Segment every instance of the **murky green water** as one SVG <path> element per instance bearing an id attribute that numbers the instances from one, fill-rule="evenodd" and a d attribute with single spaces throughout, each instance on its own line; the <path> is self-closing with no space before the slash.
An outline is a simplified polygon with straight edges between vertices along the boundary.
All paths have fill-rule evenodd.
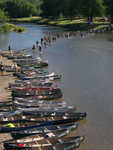
<path id="1" fill-rule="evenodd" d="M 79 37 L 73 37 L 69 39 L 64 39 L 62 38 L 58 39 L 56 43 L 44 50 L 45 58 L 49 60 L 49 70 L 54 71 L 59 73 L 63 73 L 63 79 L 60 85 L 64 94 L 64 100 L 73 105 L 77 107 L 77 110 L 82 112 L 86 111 L 88 114 L 87 120 L 82 124 L 81 124 L 79 129 L 77 133 L 81 135 L 85 135 L 86 139 L 85 144 L 80 147 L 80 150 L 113 150 L 113 48 L 112 35 L 106 34 L 101 34 L 103 35 L 98 35 L 82 39 Z M 62 30 L 53 27 L 41 26 L 30 24 L 25 25 L 29 32 L 21 34 L 17 33 L 12 33 L 5 35 L 0 35 L 0 49 L 7 49 L 9 42 L 14 49 L 19 49 L 28 48 L 32 47 L 35 41 L 39 39 L 46 34 L 45 32 L 51 31 Z"/>

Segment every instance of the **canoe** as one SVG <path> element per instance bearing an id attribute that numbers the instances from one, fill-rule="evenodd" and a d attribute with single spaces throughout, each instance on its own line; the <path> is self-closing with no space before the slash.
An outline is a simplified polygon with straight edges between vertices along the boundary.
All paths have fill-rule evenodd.
<path id="1" fill-rule="evenodd" d="M 18 66 L 22 67 L 26 67 L 39 68 L 47 67 L 48 66 L 48 62 L 39 62 L 39 63 L 27 64 L 29 65 L 25 64 L 17 63 Z"/>
<path id="2" fill-rule="evenodd" d="M 14 72 L 13 75 L 18 77 L 19 78 L 23 77 L 24 76 L 35 76 L 33 75 L 37 76 L 35 75 L 40 76 L 47 76 L 45 75 L 49 76 L 47 75 L 53 76 L 53 74 L 51 74 L 47 71 L 40 69 L 35 69 L 31 68 L 33 69 L 29 71 L 24 71 L 22 67 L 21 69 L 21 72 Z M 55 73 L 54 74 L 55 76 Z"/>
<path id="3" fill-rule="evenodd" d="M 46 104 L 42 103 L 42 104 L 33 103 L 29 103 L 29 99 L 27 102 L 19 102 L 14 100 L 12 105 L 16 107 L 14 108 L 18 108 L 16 109 L 21 108 L 41 108 L 39 107 L 44 108 L 54 108 L 52 107 L 58 108 L 58 107 L 62 108 L 67 107 L 67 109 L 70 109 L 70 106 L 68 106 L 64 103 L 60 103 L 56 104 L 58 103 L 54 104 Z M 74 109 L 74 108 L 72 105 L 73 109 Z"/>
<path id="4" fill-rule="evenodd" d="M 67 106 L 67 103 L 64 101 L 38 101 L 34 99 L 29 100 L 31 99 L 18 98 L 14 98 L 16 99 L 13 101 L 14 104 L 19 104 L 33 106 L 31 105 L 35 106 L 33 105 L 37 106 L 41 106 L 39 107 L 43 106 L 41 107 L 46 106 L 48 107 L 49 106 L 56 106 L 54 107 L 59 106 Z M 13 104 L 12 103 L 12 100 L 11 103 L 9 101 L 9 104 Z M 0 104 L 1 106 L 2 104 L 3 103 Z M 6 102 L 5 104 L 7 104 Z"/>
<path id="5" fill-rule="evenodd" d="M 35 115 L 31 114 L 33 115 L 22 115 L 21 113 L 17 115 L 8 116 L 8 117 L 4 115 L 5 116 L 0 117 L 0 124 L 7 126 L 5 125 L 8 124 L 13 123 L 14 126 L 22 126 L 20 125 L 25 126 L 22 124 L 27 123 L 29 125 L 30 123 L 30 125 L 39 123 L 40 124 L 45 122 L 45 123 L 49 121 L 54 121 L 52 120 L 57 121 L 61 120 L 63 121 L 65 119 L 72 119 L 72 118 L 76 119 L 76 121 L 84 119 L 83 117 L 75 116 L 76 117 L 72 117 L 68 116 L 70 117 L 64 116 L 54 116 L 44 117 L 46 116 L 42 117 L 39 117 Z"/>
<path id="6" fill-rule="evenodd" d="M 34 134 L 27 136 L 26 136 L 22 138 L 17 139 L 19 138 L 16 138 L 15 140 L 18 144 L 18 142 L 21 143 L 29 143 L 27 142 L 38 141 L 46 139 L 45 138 L 49 140 L 54 139 L 54 138 L 57 139 L 62 137 L 62 138 L 69 133 L 67 129 L 61 129 L 63 130 L 55 131 L 50 131 L 46 133 L 42 133 Z M 85 139 L 82 137 L 77 136 L 77 137 L 73 139 L 73 137 L 71 140 L 75 140 L 76 139 L 77 141 L 78 137 L 81 139 Z M 72 142 L 74 141 L 70 141 Z M 65 141 L 66 143 L 66 140 Z"/>
<path id="7" fill-rule="evenodd" d="M 84 113 L 78 112 L 53 112 L 52 110 L 50 111 L 46 112 L 48 111 L 39 111 L 41 112 L 35 111 L 24 111 L 22 112 L 24 116 L 25 114 L 26 116 L 29 115 L 34 115 L 35 118 L 35 116 L 40 117 L 55 117 L 53 116 L 59 117 L 63 116 L 68 117 L 78 117 L 82 119 L 86 118 L 87 114 L 85 111 Z"/>
<path id="8" fill-rule="evenodd" d="M 32 56 L 30 55 L 26 55 L 20 54 L 16 55 L 18 54 L 12 56 L 8 54 L 7 57 L 9 59 L 25 59 L 32 58 Z"/>
<path id="9" fill-rule="evenodd" d="M 40 91 L 45 91 L 46 92 L 54 90 L 57 91 L 58 90 L 62 90 L 60 88 L 56 88 L 52 86 L 53 87 L 47 87 L 43 86 L 45 87 L 40 87 L 34 86 L 30 84 L 29 86 L 18 87 L 12 88 L 12 92 L 24 92 L 28 91 L 26 92 L 32 91 L 36 91 L 40 93 L 42 92 Z"/>
<path id="10" fill-rule="evenodd" d="M 33 91 L 40 93 L 48 93 L 53 92 L 51 91 L 58 92 L 62 90 L 60 88 L 50 87 L 41 87 L 39 88 L 35 86 L 32 85 L 28 87 L 23 88 L 25 87 L 22 87 L 18 88 L 20 87 L 12 89 L 12 93 L 20 93 L 27 92 L 27 93 L 31 91 L 32 93 L 32 91 L 35 92 Z"/>
<path id="11" fill-rule="evenodd" d="M 57 132 L 58 134 L 58 132 L 66 129 L 66 130 L 70 132 L 71 131 L 77 129 L 79 124 L 77 123 L 69 123 L 70 124 L 55 125 L 57 126 L 53 125 L 55 126 L 42 127 L 37 129 L 38 128 L 29 129 L 31 130 L 17 131 L 11 132 L 11 136 L 15 139 L 17 139 L 32 135 L 36 134 L 40 134 L 44 133 L 42 134 L 46 133 L 44 134 L 52 132 Z M 61 133 L 60 135 L 57 136 L 60 137 L 61 137 Z"/>
<path id="12" fill-rule="evenodd" d="M 59 120 L 75 118 L 78 120 L 83 120 L 87 115 L 86 113 L 72 112 L 66 111 L 68 112 L 64 112 L 60 110 L 59 110 L 55 112 L 55 110 L 49 110 L 51 111 L 44 109 L 46 110 L 41 110 L 39 111 L 35 109 L 35 111 L 33 108 L 29 109 L 25 109 L 25 108 L 23 109 L 14 111 L 10 111 L 8 112 L 7 110 L 7 112 L 0 115 L 0 122 L 1 124 L 12 123 L 18 123 L 22 122 L 20 123 L 27 122 L 34 122 L 43 123 L 44 121 Z"/>
<path id="13" fill-rule="evenodd" d="M 37 74 L 32 74 L 34 75 L 20 73 L 15 73 L 12 75 L 16 76 L 21 80 L 35 80 L 33 79 L 38 80 L 52 80 L 50 81 L 58 80 L 62 78 L 62 75 L 61 74 L 57 74 L 51 75 L 52 74 L 46 75 L 40 75 L 40 76 Z"/>
<path id="14" fill-rule="evenodd" d="M 47 80 L 43 82 L 42 81 L 34 80 L 30 81 L 26 80 L 15 80 L 15 83 L 9 83 L 9 86 L 7 86 L 11 89 L 12 89 L 20 87 L 28 86 L 28 88 L 31 84 L 32 86 L 45 87 L 49 87 L 53 86 L 54 88 L 54 85 L 57 86 L 54 84 L 53 83 L 53 82 L 48 80 L 47 82 Z"/>
<path id="15" fill-rule="evenodd" d="M 30 67 L 30 66 L 21 66 L 21 69 L 22 71 L 34 71 L 34 72 L 39 72 L 40 71 L 40 74 L 48 74 L 48 71 L 43 70 L 43 68 L 34 68 L 34 67 Z M 44 71 L 44 72 L 43 71 Z M 44 72 L 45 72 L 45 73 Z"/>
<path id="16" fill-rule="evenodd" d="M 51 90 L 43 90 L 37 91 L 33 90 L 21 92 L 20 91 L 18 92 L 12 92 L 12 96 L 14 100 L 15 97 L 19 97 L 23 98 L 28 97 L 34 97 L 39 100 L 48 100 L 62 98 L 63 95 L 62 94 L 61 90 L 58 88 L 55 89 L 55 88 Z M 40 91 L 40 95 L 39 93 Z"/>
<path id="17" fill-rule="evenodd" d="M 12 101 L 7 101 L 5 102 L 0 102 L 0 108 L 3 107 L 8 106 L 6 107 L 11 106 L 12 106 Z"/>
<path id="18" fill-rule="evenodd" d="M 29 122 L 28 124 L 28 121 L 25 125 L 25 123 L 19 123 L 12 125 L 14 124 L 11 124 L 1 125 L 0 129 L 0 133 L 9 133 L 13 131 L 17 131 L 28 130 L 35 128 L 37 128 L 37 129 L 41 127 L 43 127 L 55 125 L 65 124 L 75 122 L 79 120 L 80 118 L 79 117 L 77 118 L 63 119 L 55 121 L 46 121 L 42 123 L 38 124 L 40 123 L 37 124 L 35 121 L 35 123 Z M 9 125 L 11 127 L 8 127 Z M 5 127 L 6 125 L 7 127 Z M 17 125 L 19 126 L 16 126 Z"/>
<path id="19" fill-rule="evenodd" d="M 59 144 L 55 144 L 53 145 L 49 144 L 43 145 L 45 144 L 35 144 L 31 146 L 28 145 L 28 146 L 24 144 L 14 144 L 16 145 L 12 144 L 6 144 L 4 145 L 5 149 L 6 150 L 16 150 L 14 149 L 19 150 L 29 150 L 27 149 L 32 150 L 71 150 L 75 148 L 77 148 L 81 145 L 79 143 L 73 142 L 74 143 L 70 142 L 72 143 Z"/>
<path id="20" fill-rule="evenodd" d="M 43 150 L 43 148 L 48 150 L 51 149 L 55 150 L 57 146 L 59 148 L 58 150 L 72 149 L 72 144 L 74 149 L 74 147 L 77 148 L 80 146 L 81 142 L 85 141 L 84 140 L 84 137 L 82 136 L 68 137 L 64 137 L 57 139 L 59 138 L 48 138 L 46 139 L 42 137 L 37 135 L 38 136 L 33 136 L 22 139 L 16 140 L 12 140 L 5 142 L 4 143 L 4 148 L 5 146 L 8 150 L 9 148 L 12 149 L 20 149 L 24 148 L 22 149 L 27 149 L 31 148 L 35 150 L 37 147 L 37 149 L 42 148 Z M 64 146 L 65 144 L 66 146 L 66 147 Z M 61 144 L 61 148 L 60 146 Z"/>
<path id="21" fill-rule="evenodd" d="M 30 64 L 40 62 L 48 62 L 48 60 L 44 61 L 41 60 L 39 56 L 38 58 L 34 58 L 24 59 L 15 59 L 12 61 L 20 64 Z"/>
<path id="22" fill-rule="evenodd" d="M 3 104 L 2 102 L 0 105 L 0 113 L 3 112 L 12 111 L 13 109 L 13 105 L 10 103 L 6 104 L 6 103 Z"/>
<path id="23" fill-rule="evenodd" d="M 45 131 L 46 131 L 48 132 L 44 132 L 44 130 L 37 130 L 37 133 L 34 132 L 36 130 L 32 130 L 33 132 L 29 133 L 31 132 L 27 132 L 30 130 L 26 131 L 28 130 L 21 132 L 23 131 L 17 132 L 19 131 L 15 132 L 11 132 L 11 137 L 12 135 L 13 139 L 17 140 L 15 139 L 22 139 L 23 141 L 23 137 L 25 139 L 29 139 L 31 136 L 31 138 L 34 137 L 39 137 L 39 136 L 43 138 L 41 139 L 47 138 L 45 139 L 53 137 L 60 138 L 64 136 L 65 136 L 70 133 L 71 130 L 67 129 L 55 130 L 51 131 L 53 130 L 48 130 L 48 128 L 46 129 L 45 127 Z M 28 133 L 30 134 L 27 134 Z"/>
<path id="24" fill-rule="evenodd" d="M 5 65 L 4 68 L 6 72 L 15 72 L 16 70 L 16 68 L 11 66 Z"/>
<path id="25" fill-rule="evenodd" d="M 75 110 L 75 107 L 71 106 L 67 106 L 61 107 L 63 106 L 59 107 L 61 106 L 55 107 L 37 107 L 39 108 L 35 107 L 27 107 L 29 108 L 25 107 L 21 107 L 19 106 L 15 108 L 18 110 L 22 110 L 24 112 L 34 111 L 39 112 L 54 112 L 52 113 L 59 112 L 71 112 Z"/>
<path id="26" fill-rule="evenodd" d="M 28 99 L 27 102 L 24 102 L 20 101 L 20 102 L 16 100 L 14 100 L 12 104 L 13 105 L 15 109 L 21 109 L 19 110 L 24 109 L 25 111 L 29 111 L 31 108 L 33 112 L 34 111 L 37 110 L 35 111 L 40 111 L 40 112 L 45 110 L 46 108 L 46 111 L 51 111 L 51 110 L 55 112 L 58 111 L 60 112 L 61 110 L 64 111 L 66 110 L 67 113 L 69 110 L 69 112 L 74 110 L 77 109 L 73 106 L 69 106 L 69 104 L 67 107 L 67 104 L 62 102 L 54 103 L 46 103 L 44 104 L 43 102 L 41 103 L 34 102 L 33 104 L 33 100 L 31 104 Z"/>

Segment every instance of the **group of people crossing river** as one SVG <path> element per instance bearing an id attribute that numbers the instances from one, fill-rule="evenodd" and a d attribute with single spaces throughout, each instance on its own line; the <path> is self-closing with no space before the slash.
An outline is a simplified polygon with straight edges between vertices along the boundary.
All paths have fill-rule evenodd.
<path id="1" fill-rule="evenodd" d="M 50 32 L 46 31 L 48 32 L 42 32 L 46 35 L 40 38 L 41 39 L 35 40 L 37 41 L 33 44 L 32 49 L 34 52 L 37 48 L 38 50 L 40 55 L 41 54 L 43 53 L 43 49 L 48 48 L 46 47 L 51 46 L 51 44 L 56 42 L 56 40 L 60 38 L 69 39 L 72 37 L 76 37 L 84 39 L 99 33 L 101 32 L 102 33 L 106 30 L 104 29 L 100 31 L 91 29 L 86 30 L 88 31 L 79 31 L 81 30 L 73 31 L 69 31 L 65 30 L 61 32 L 58 31 L 54 32 Z M 8 47 L 8 50 L 11 56 L 13 54 L 12 49 L 10 44 Z"/>
<path id="2" fill-rule="evenodd" d="M 38 49 L 39 55 L 40 57 L 43 53 L 45 48 L 46 48 L 50 46 L 57 41 L 57 39 L 63 38 L 66 39 L 70 39 L 72 37 L 76 37 L 82 39 L 89 38 L 87 37 L 93 36 L 98 33 L 100 33 L 93 30 L 94 29 L 90 29 L 87 31 L 65 31 L 65 30 L 61 32 L 57 31 L 59 32 L 55 31 L 57 32 L 42 32 L 46 35 L 37 40 L 36 41 L 33 45 L 32 48 L 32 52 L 36 52 Z M 9 45 L 8 48 L 9 55 L 13 56 L 13 51 L 11 45 Z M 2 61 L 1 60 L 0 67 L 0 72 L 3 72 L 4 65 Z M 103 30 L 102 30 L 103 32 L 105 31 Z M 27 50 L 26 48 L 25 50 Z"/>
<path id="3" fill-rule="evenodd" d="M 91 30 L 85 31 L 72 31 L 56 32 L 45 32 L 43 33 L 47 35 L 43 37 L 42 36 L 40 40 L 35 40 L 37 41 L 33 44 L 32 49 L 34 52 L 37 48 L 39 52 L 39 54 L 42 54 L 43 53 L 43 49 L 47 48 L 47 47 L 52 45 L 53 42 L 54 44 L 57 40 L 58 39 L 60 38 L 69 39 L 72 37 L 79 37 L 83 39 L 83 38 L 87 38 L 87 37 L 95 35 L 95 32 L 94 31 L 90 29 Z"/>

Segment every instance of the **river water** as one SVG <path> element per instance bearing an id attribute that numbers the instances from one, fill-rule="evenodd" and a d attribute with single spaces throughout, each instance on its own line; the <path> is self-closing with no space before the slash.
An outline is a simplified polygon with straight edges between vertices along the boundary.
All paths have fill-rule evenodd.
<path id="1" fill-rule="evenodd" d="M 64 74 L 63 75 L 63 78 L 60 84 L 64 95 L 64 100 L 68 103 L 76 107 L 77 107 L 77 111 L 85 112 L 86 111 L 88 115 L 86 120 L 80 124 L 78 131 L 73 133 L 75 135 L 79 134 L 80 135 L 85 135 L 86 137 L 85 143 L 78 149 L 83 150 L 113 150 L 113 44 L 112 39 L 113 39 L 112 35 L 108 34 L 103 34 L 101 35 L 97 35 L 85 38 L 76 37 L 72 37 L 68 39 L 61 38 L 57 40 L 57 42 L 52 45 L 44 50 L 44 57 L 49 60 L 49 70 Z M 24 24 L 28 31 L 27 33 L 12 33 L 0 35 L 0 49 L 7 49 L 9 43 L 12 47 L 12 48 L 17 50 L 25 48 L 31 48 L 35 41 L 46 35 L 46 32 L 52 32 L 57 31 L 62 32 L 62 29 L 54 27 L 41 26 L 30 24 Z"/>

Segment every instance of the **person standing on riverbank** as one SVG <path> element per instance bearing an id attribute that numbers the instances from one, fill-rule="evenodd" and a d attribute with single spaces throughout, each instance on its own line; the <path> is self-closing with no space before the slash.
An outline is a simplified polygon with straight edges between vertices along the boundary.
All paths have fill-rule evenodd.
<path id="1" fill-rule="evenodd" d="M 3 58 L 1 54 L 0 56 L 0 61 L 2 61 L 2 57 Z"/>
<path id="2" fill-rule="evenodd" d="M 1 61 L 0 66 L 0 70 L 2 76 L 4 71 L 4 67 Z"/>
<path id="3" fill-rule="evenodd" d="M 13 54 L 10 44 L 8 47 L 9 54 L 12 56 L 13 56 Z"/>

